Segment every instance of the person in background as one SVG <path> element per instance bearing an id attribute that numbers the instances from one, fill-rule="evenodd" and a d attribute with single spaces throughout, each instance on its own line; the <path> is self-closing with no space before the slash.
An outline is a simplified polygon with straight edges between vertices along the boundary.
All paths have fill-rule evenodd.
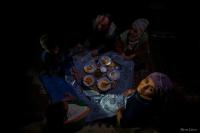
<path id="1" fill-rule="evenodd" d="M 146 30 L 149 24 L 149 22 L 147 19 L 143 18 L 139 18 L 134 21 L 129 29 L 120 34 L 116 42 L 116 51 L 123 56 L 125 60 L 133 60 L 134 62 L 134 76 L 136 77 L 135 84 L 138 84 L 140 81 L 141 80 L 149 74 L 154 71 L 154 67 L 150 53 L 150 49 L 148 37 L 148 32 L 147 34 Z"/>
<path id="2" fill-rule="evenodd" d="M 101 14 L 97 15 L 96 19 L 93 22 L 93 28 L 92 33 L 86 41 L 85 44 L 87 46 L 92 50 L 93 50 L 93 54 L 95 55 L 99 53 L 103 53 L 109 51 L 109 50 L 113 50 L 116 38 L 117 32 L 117 27 L 115 23 L 114 23 L 112 18 L 110 14 L 108 14 L 104 13 L 106 14 Z"/>
<path id="3" fill-rule="evenodd" d="M 45 34 L 41 36 L 40 41 L 41 47 L 42 47 L 44 51 L 42 53 L 41 59 L 44 65 L 44 67 L 48 74 L 53 75 L 60 75 L 64 76 L 64 63 L 66 59 L 65 58 L 64 52 L 62 51 L 61 47 L 57 44 L 56 40 L 53 36 Z"/>
<path id="4" fill-rule="evenodd" d="M 125 59 L 130 60 L 134 60 L 135 63 L 136 61 L 136 66 L 140 64 L 144 65 L 143 62 L 144 61 L 145 61 L 149 53 L 149 46 L 148 35 L 146 31 L 147 26 L 148 28 L 149 22 L 148 20 L 143 18 L 139 18 L 133 22 L 130 28 L 122 33 L 120 35 L 116 42 L 116 49 Z"/>
<path id="5" fill-rule="evenodd" d="M 46 44 L 47 44 L 48 38 L 49 38 L 48 34 L 43 34 L 40 38 L 40 44 L 43 50 L 44 50 L 48 52 L 49 52 L 49 51 Z"/>
<path id="6" fill-rule="evenodd" d="M 125 108 L 121 108 L 117 113 L 117 119 L 119 124 L 123 127 L 144 126 L 145 122 L 152 123 L 147 120 L 151 120 L 154 114 L 155 116 L 155 112 L 160 112 L 157 110 L 161 110 L 162 106 L 166 103 L 170 93 L 173 89 L 173 85 L 172 82 L 167 75 L 158 72 L 154 72 L 149 75 L 141 81 L 136 90 L 134 89 L 128 89 L 123 95 L 127 97 L 128 97 L 127 103 Z"/>

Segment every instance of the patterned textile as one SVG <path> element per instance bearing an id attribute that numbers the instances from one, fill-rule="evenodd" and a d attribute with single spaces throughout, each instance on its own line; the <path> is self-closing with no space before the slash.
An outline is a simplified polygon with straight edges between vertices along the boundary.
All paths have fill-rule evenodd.
<path id="1" fill-rule="evenodd" d="M 114 99 L 119 96 L 122 100 L 123 99 L 120 95 L 127 89 L 132 88 L 134 84 L 133 77 L 134 71 L 133 73 L 134 67 L 134 62 L 132 61 L 128 61 L 123 59 L 123 57 L 114 52 L 109 52 L 104 54 L 102 54 L 111 57 L 111 59 L 117 62 L 121 66 L 119 70 L 121 76 L 117 84 L 115 89 L 111 89 L 105 93 L 111 96 L 107 96 L 105 97 L 110 97 L 113 101 L 112 96 Z M 116 106 L 115 106 L 110 110 L 109 109 L 105 109 L 103 104 L 100 104 L 100 103 L 102 99 L 105 95 L 101 95 L 96 92 L 92 91 L 82 91 L 85 93 L 82 93 L 78 90 L 80 89 L 75 89 L 79 91 L 80 96 L 78 96 L 81 100 L 86 102 L 86 103 L 92 110 L 87 117 L 86 121 L 93 121 L 95 120 L 113 116 L 116 109 L 115 107 L 120 108 Z M 74 56 L 73 59 L 74 64 L 77 70 L 79 71 L 80 75 L 84 75 L 85 74 L 83 68 L 88 62 L 89 61 L 93 60 L 91 53 L 88 53 L 88 54 L 82 57 Z M 79 83 L 81 83 L 81 79 L 80 81 L 76 81 Z M 116 104 L 117 102 L 118 105 L 117 100 L 114 100 Z M 108 105 L 107 103 L 106 107 Z M 88 99 L 90 100 L 85 100 Z M 112 110 L 113 108 L 113 111 L 111 111 Z"/>
<path id="2" fill-rule="evenodd" d="M 149 37 L 148 38 L 148 34 L 145 32 L 143 32 L 143 35 L 142 33 L 137 43 L 131 45 L 131 50 L 132 48 L 135 52 L 144 42 L 147 42 Z M 123 51 L 125 51 L 125 52 L 129 50 L 130 48 L 129 49 L 130 45 L 128 43 L 128 38 L 129 30 L 128 30 L 124 31 L 124 32 L 120 34 L 120 38 L 124 45 L 124 47 Z"/>
<path id="3" fill-rule="evenodd" d="M 64 79 L 56 76 L 42 75 L 40 76 L 40 80 L 41 80 L 51 99 L 52 103 L 60 102 L 61 101 L 65 98 L 65 94 L 68 93 L 74 96 L 76 96 L 76 93 L 72 86 L 73 85 L 68 84 Z"/>

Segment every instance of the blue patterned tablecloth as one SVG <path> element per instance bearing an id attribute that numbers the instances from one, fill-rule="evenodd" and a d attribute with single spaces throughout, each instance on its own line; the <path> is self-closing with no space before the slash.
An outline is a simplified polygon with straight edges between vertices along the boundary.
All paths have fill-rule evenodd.
<path id="1" fill-rule="evenodd" d="M 105 55 L 109 56 L 112 60 L 116 62 L 120 65 L 120 70 L 119 68 L 120 74 L 120 78 L 117 82 L 116 88 L 114 89 L 110 89 L 108 92 L 107 90 L 107 94 L 115 94 L 119 95 L 123 93 L 126 90 L 130 88 L 133 88 L 134 79 L 133 74 L 134 76 L 134 62 L 132 61 L 123 59 L 123 57 L 118 54 L 114 52 L 109 52 L 102 55 L 101 56 Z M 81 86 L 81 81 L 79 81 L 74 84 L 74 88 L 76 91 L 78 98 L 86 103 L 92 110 L 90 114 L 88 116 L 86 120 L 88 122 L 107 117 L 110 117 L 114 114 L 108 114 L 102 107 L 98 102 L 94 102 L 94 100 L 83 93 L 80 88 Z M 73 59 L 73 63 L 75 67 L 79 72 L 82 75 L 84 75 L 84 67 L 89 61 L 93 60 L 93 58 L 91 54 L 91 52 L 90 52 L 84 56 L 74 56 Z"/>
<path id="2" fill-rule="evenodd" d="M 46 89 L 50 98 L 52 103 L 54 103 L 62 101 L 65 97 L 65 93 L 67 93 L 74 96 L 77 96 L 76 92 L 72 85 L 66 82 L 63 78 L 56 76 L 51 76 L 46 74 L 42 74 L 41 76 L 40 74 L 40 80 L 42 81 L 43 85 Z"/>
<path id="3" fill-rule="evenodd" d="M 66 80 L 63 78 L 55 76 L 43 75 L 40 76 L 41 81 L 42 81 L 44 86 L 47 90 L 50 96 L 53 103 L 57 102 L 62 101 L 66 92 L 71 94 L 77 97 L 78 99 L 83 101 L 92 110 L 88 116 L 87 115 L 86 121 L 90 122 L 95 120 L 104 118 L 109 117 L 111 117 L 116 114 L 112 112 L 109 112 L 103 108 L 102 104 L 100 104 L 102 99 L 108 98 L 108 102 L 105 101 L 105 103 L 108 103 L 113 100 L 121 104 L 115 105 L 117 106 L 123 104 L 124 100 L 118 100 L 124 98 L 120 96 L 125 90 L 133 87 L 133 79 L 134 79 L 133 75 L 134 63 L 131 61 L 124 60 L 121 56 L 116 53 L 112 52 L 109 52 L 102 55 L 108 55 L 114 61 L 120 64 L 120 78 L 117 82 L 116 88 L 110 90 L 105 93 L 107 94 L 101 94 L 97 92 L 91 91 L 83 91 L 81 81 L 76 81 L 72 75 L 71 71 L 71 67 L 66 67 L 66 74 L 67 78 Z M 90 61 L 94 59 L 92 57 L 90 52 L 82 56 L 74 56 L 73 59 L 73 64 L 79 72 L 79 73 L 84 75 L 83 67 Z M 112 99 L 113 95 L 111 94 L 114 94 L 116 98 Z"/>

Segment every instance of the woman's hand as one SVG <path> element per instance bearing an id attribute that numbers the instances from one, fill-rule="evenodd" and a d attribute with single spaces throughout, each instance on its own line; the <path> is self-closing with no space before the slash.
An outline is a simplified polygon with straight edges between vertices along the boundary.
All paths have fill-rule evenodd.
<path id="1" fill-rule="evenodd" d="M 80 80 L 82 76 L 80 74 L 76 68 L 74 67 L 72 67 L 72 73 L 74 76 L 76 80 Z"/>
<path id="2" fill-rule="evenodd" d="M 130 59 L 135 59 L 133 58 L 137 55 L 136 54 L 132 54 L 131 56 L 130 54 Z"/>
<path id="3" fill-rule="evenodd" d="M 122 57 L 127 60 L 129 60 L 129 57 L 125 55 L 127 54 L 123 53 L 122 52 Z"/>
<path id="4" fill-rule="evenodd" d="M 134 94 L 136 90 L 132 89 L 129 89 L 127 90 L 122 94 L 127 97 L 133 94 L 133 92 Z"/>
<path id="5" fill-rule="evenodd" d="M 98 56 L 99 52 L 98 54 L 98 49 L 94 49 L 93 51 L 92 49 L 92 55 L 93 57 Z"/>
<path id="6" fill-rule="evenodd" d="M 129 56 L 128 56 L 124 53 L 122 53 L 122 57 L 123 55 L 124 59 L 129 60 L 133 59 L 135 56 L 135 54 L 133 54 Z"/>

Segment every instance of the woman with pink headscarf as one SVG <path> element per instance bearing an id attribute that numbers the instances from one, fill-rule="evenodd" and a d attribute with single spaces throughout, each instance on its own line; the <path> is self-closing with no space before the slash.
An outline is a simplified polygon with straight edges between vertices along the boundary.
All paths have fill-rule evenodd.
<path id="1" fill-rule="evenodd" d="M 135 124 L 140 123 L 137 121 L 142 121 L 142 122 L 146 119 L 151 118 L 152 115 L 152 107 L 160 108 L 160 104 L 166 103 L 165 100 L 173 89 L 173 86 L 171 81 L 168 76 L 162 73 L 156 72 L 154 72 L 149 75 L 140 82 L 136 89 L 131 88 L 131 89 L 126 90 L 124 93 L 120 94 L 103 94 L 93 91 L 89 90 L 85 90 L 84 93 L 95 103 L 99 105 L 99 109 L 101 109 L 95 115 L 99 114 L 99 113 L 104 117 L 100 117 L 103 118 L 108 117 L 105 119 L 109 120 L 114 119 L 116 120 L 116 114 L 117 116 L 118 124 L 121 124 L 121 126 L 130 127 Z M 150 110 L 151 112 L 147 112 Z M 115 124 L 117 123 L 112 123 Z"/>
<path id="2" fill-rule="evenodd" d="M 118 111 L 117 116 L 118 122 L 124 127 L 130 127 L 135 124 L 137 124 L 142 121 L 145 121 L 151 118 L 153 114 L 152 113 L 153 107 L 155 106 L 159 106 L 157 102 L 163 105 L 164 104 L 166 103 L 166 99 L 168 95 L 173 90 L 173 86 L 172 82 L 168 76 L 162 73 L 158 72 L 154 72 L 149 75 L 141 81 L 139 85 L 138 84 L 137 89 L 128 89 L 124 94 L 124 96 L 128 97 L 127 101 L 126 106 L 125 108 L 122 108 Z M 155 108 L 160 108 L 158 107 L 157 107 Z"/>

